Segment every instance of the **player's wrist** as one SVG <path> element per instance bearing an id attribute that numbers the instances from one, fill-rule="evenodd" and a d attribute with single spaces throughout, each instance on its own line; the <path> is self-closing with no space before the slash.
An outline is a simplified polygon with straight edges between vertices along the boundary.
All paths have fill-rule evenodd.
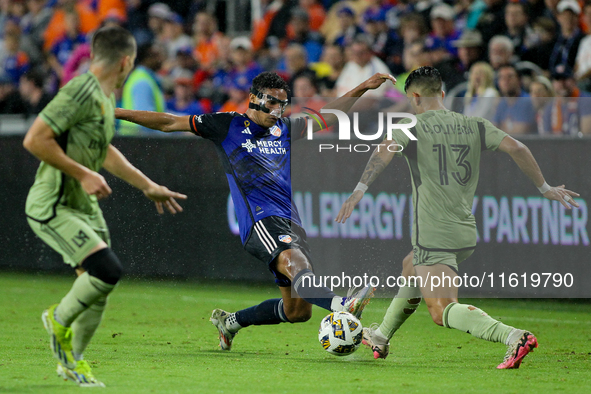
<path id="1" fill-rule="evenodd" d="M 368 185 L 367 185 L 363 183 L 359 182 L 355 188 L 353 192 L 360 191 L 364 194 L 368 189 Z"/>
<path id="2" fill-rule="evenodd" d="M 548 182 L 544 182 L 538 189 L 542 195 L 546 193 L 547 191 L 551 190 L 551 187 L 546 183 Z"/>

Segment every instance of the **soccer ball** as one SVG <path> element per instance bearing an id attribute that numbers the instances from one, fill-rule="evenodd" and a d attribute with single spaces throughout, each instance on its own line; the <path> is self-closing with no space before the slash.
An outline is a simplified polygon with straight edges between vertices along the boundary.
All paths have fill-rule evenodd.
<path id="1" fill-rule="evenodd" d="M 339 356 L 346 356 L 355 352 L 362 342 L 362 326 L 359 320 L 354 316 L 347 312 L 333 312 L 326 316 L 321 322 L 319 330 L 319 340 L 323 348 L 332 355 Z"/>

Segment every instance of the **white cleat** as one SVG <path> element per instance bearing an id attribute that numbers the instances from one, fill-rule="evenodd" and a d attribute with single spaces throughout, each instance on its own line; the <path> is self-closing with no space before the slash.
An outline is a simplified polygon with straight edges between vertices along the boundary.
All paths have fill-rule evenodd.
<path id="1" fill-rule="evenodd" d="M 221 349 L 227 351 L 231 350 L 232 343 L 235 333 L 231 333 L 228 329 L 226 325 L 226 320 L 230 314 L 223 310 L 219 309 L 215 309 L 212 313 L 210 320 L 214 326 L 218 329 L 219 335 L 219 345 Z"/>
<path id="2" fill-rule="evenodd" d="M 358 292 L 353 294 L 355 289 L 353 287 L 349 290 L 348 294 L 343 306 L 344 307 L 343 311 L 353 314 L 356 318 L 360 319 L 363 311 L 365 307 L 373 296 L 376 288 L 370 285 L 367 285 Z"/>

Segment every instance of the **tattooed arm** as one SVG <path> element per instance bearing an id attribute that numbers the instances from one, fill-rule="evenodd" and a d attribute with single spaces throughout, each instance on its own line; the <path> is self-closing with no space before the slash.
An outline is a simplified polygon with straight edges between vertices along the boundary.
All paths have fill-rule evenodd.
<path id="1" fill-rule="evenodd" d="M 370 186 L 384 169 L 390 162 L 394 156 L 396 149 L 389 150 L 389 146 L 395 144 L 395 141 L 389 140 L 384 140 L 381 144 L 376 147 L 367 165 L 361 178 L 360 183 L 366 186 Z M 347 219 L 351 216 L 352 211 L 364 195 L 364 191 L 360 190 L 356 188 L 356 189 L 343 204 L 335 220 L 336 222 L 345 223 Z"/>

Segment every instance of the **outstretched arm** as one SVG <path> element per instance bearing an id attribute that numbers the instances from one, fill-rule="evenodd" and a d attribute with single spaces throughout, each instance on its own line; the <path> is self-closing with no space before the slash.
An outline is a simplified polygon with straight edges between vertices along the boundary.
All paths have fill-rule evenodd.
<path id="1" fill-rule="evenodd" d="M 48 164 L 80 182 L 84 191 L 90 195 L 96 195 L 99 200 L 110 195 L 112 191 L 102 175 L 80 164 L 68 156 L 56 141 L 56 135 L 50 127 L 41 117 L 37 117 L 25 137 L 22 145 L 30 152 L 40 160 Z"/>
<path id="2" fill-rule="evenodd" d="M 343 112 L 347 112 L 357 100 L 360 97 L 369 90 L 377 89 L 379 87 L 385 82 L 390 81 L 394 85 L 396 84 L 396 80 L 393 76 L 388 74 L 377 73 L 341 97 L 324 106 L 322 109 L 335 109 Z M 328 127 L 338 122 L 338 119 L 336 115 L 328 113 L 322 113 Z M 323 127 L 314 122 L 313 127 L 313 132 L 319 131 Z"/>
<path id="3" fill-rule="evenodd" d="M 497 149 L 508 154 L 509 154 L 525 175 L 530 178 L 547 199 L 559 201 L 566 209 L 571 209 L 571 206 L 580 207 L 571 196 L 579 196 L 578 193 L 565 189 L 565 185 L 554 187 L 549 187 L 545 181 L 537 162 L 530 151 L 527 146 L 509 136 L 505 136 Z"/>
<path id="4" fill-rule="evenodd" d="M 115 118 L 127 121 L 152 129 L 164 132 L 185 131 L 191 131 L 190 124 L 190 116 L 177 116 L 172 114 L 148 111 L 131 110 L 116 108 L 115 111 Z"/>
<path id="5" fill-rule="evenodd" d="M 106 158 L 102 166 L 113 175 L 125 181 L 131 185 L 139 189 L 150 199 L 155 202 L 158 213 L 164 213 L 163 206 L 172 214 L 183 211 L 182 207 L 176 202 L 175 198 L 182 199 L 187 199 L 186 195 L 174 192 L 163 186 L 157 184 L 151 180 L 144 174 L 130 163 L 119 150 L 112 145 L 109 145 Z"/>
<path id="6" fill-rule="evenodd" d="M 395 141 L 389 140 L 384 140 L 381 144 L 376 147 L 366 167 L 359 183 L 351 195 L 343 204 L 335 220 L 336 222 L 345 223 L 347 219 L 351 216 L 353 210 L 362 198 L 365 191 L 375 180 L 378 176 L 390 162 L 394 156 L 395 152 L 391 152 L 388 148 L 391 144 L 396 144 Z"/>

